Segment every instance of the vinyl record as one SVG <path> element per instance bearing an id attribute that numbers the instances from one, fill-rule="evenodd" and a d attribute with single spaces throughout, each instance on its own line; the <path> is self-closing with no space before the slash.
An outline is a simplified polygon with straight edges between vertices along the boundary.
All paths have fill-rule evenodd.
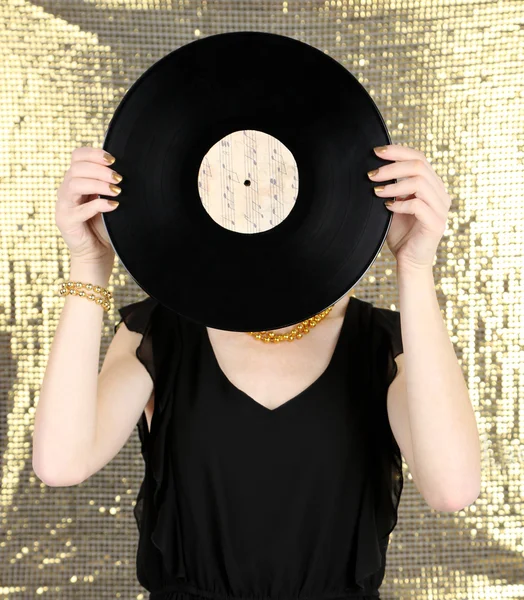
<path id="1" fill-rule="evenodd" d="M 382 248 L 393 216 L 375 194 L 366 172 L 388 163 L 375 155 L 373 147 L 392 143 L 383 120 L 372 98 L 354 76 L 340 63 L 308 44 L 284 36 L 252 31 L 220 34 L 199 39 L 173 51 L 151 66 L 131 87 L 118 106 L 109 125 L 103 147 L 116 158 L 113 168 L 123 176 L 118 209 L 102 216 L 115 253 L 133 279 L 150 296 L 182 316 L 213 328 L 234 331 L 255 331 L 277 329 L 307 319 L 333 304 L 359 282 Z"/>

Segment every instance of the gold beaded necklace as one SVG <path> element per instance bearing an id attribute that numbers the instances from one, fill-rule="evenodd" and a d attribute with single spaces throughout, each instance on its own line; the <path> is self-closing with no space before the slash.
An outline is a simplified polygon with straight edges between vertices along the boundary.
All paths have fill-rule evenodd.
<path id="1" fill-rule="evenodd" d="M 290 331 L 290 332 L 282 334 L 276 334 L 275 332 L 271 331 L 247 332 L 248 334 L 261 341 L 268 343 L 277 343 L 281 341 L 292 341 L 296 339 L 300 339 L 305 335 L 329 314 L 334 306 L 330 306 L 330 307 L 310 318 L 303 321 Z"/>

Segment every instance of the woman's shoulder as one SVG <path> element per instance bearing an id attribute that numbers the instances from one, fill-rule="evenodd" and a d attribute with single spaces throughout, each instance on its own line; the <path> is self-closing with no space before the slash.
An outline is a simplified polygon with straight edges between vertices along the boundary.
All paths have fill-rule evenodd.
<path id="1" fill-rule="evenodd" d="M 120 317 L 120 319 L 115 326 L 114 331 L 116 332 L 119 326 L 124 322 L 129 330 L 144 334 L 151 321 L 151 318 L 155 310 L 159 304 L 157 300 L 149 296 L 145 298 L 117 308 Z"/>
<path id="2" fill-rule="evenodd" d="M 370 301 L 354 297 L 360 309 L 360 315 L 366 314 L 368 318 L 369 326 L 378 335 L 374 338 L 378 340 L 388 339 L 392 349 L 394 357 L 403 352 L 402 340 L 401 317 L 401 313 L 390 305 L 390 308 L 376 306 Z"/>
<path id="3" fill-rule="evenodd" d="M 365 308 L 369 313 L 371 317 L 373 317 L 374 321 L 380 324 L 387 324 L 398 321 L 400 317 L 400 312 L 394 308 L 389 308 L 376 306 L 372 301 L 363 299 L 353 295 L 352 300 L 359 304 L 361 308 Z"/>

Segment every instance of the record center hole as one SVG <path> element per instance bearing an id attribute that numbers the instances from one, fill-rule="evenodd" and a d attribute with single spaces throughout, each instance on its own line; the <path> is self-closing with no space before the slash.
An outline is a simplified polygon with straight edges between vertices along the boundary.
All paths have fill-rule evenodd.
<path id="1" fill-rule="evenodd" d="M 245 180 L 244 183 L 245 186 L 248 187 L 251 185 L 251 184 L 250 180 Z"/>

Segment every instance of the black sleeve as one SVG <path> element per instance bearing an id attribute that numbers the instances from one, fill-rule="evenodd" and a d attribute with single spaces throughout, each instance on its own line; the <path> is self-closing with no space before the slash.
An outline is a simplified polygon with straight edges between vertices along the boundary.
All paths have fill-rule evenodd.
<path id="1" fill-rule="evenodd" d="M 139 361 L 145 366 L 154 383 L 155 381 L 155 369 L 153 357 L 152 332 L 151 329 L 153 311 L 158 302 L 152 298 L 148 297 L 143 300 L 118 308 L 118 311 L 121 317 L 114 329 L 115 335 L 119 326 L 124 322 L 129 330 L 142 334 L 142 339 L 136 351 L 136 355 Z"/>
<path id="2" fill-rule="evenodd" d="M 374 307 L 376 322 L 380 327 L 379 341 L 379 347 L 385 351 L 381 356 L 381 363 L 385 369 L 384 379 L 380 378 L 380 386 L 379 403 L 376 409 L 374 420 L 376 436 L 375 445 L 378 461 L 374 466 L 374 470 L 376 485 L 375 491 L 376 497 L 376 520 L 381 543 L 386 543 L 397 522 L 399 504 L 404 482 L 402 458 L 400 449 L 391 429 L 387 409 L 387 389 L 397 375 L 398 368 L 394 358 L 403 352 L 400 311 Z"/>
<path id="3" fill-rule="evenodd" d="M 390 340 L 391 350 L 393 359 L 399 354 L 403 353 L 400 312 L 382 308 L 375 308 L 378 312 L 380 322 L 387 332 Z"/>
<path id="4" fill-rule="evenodd" d="M 398 370 L 397 364 L 394 359 L 403 352 L 403 345 L 401 329 L 401 323 L 400 312 L 388 309 L 375 307 L 377 321 L 385 332 L 389 343 L 389 351 L 387 381 L 388 385 L 392 382 L 396 375 Z"/>

